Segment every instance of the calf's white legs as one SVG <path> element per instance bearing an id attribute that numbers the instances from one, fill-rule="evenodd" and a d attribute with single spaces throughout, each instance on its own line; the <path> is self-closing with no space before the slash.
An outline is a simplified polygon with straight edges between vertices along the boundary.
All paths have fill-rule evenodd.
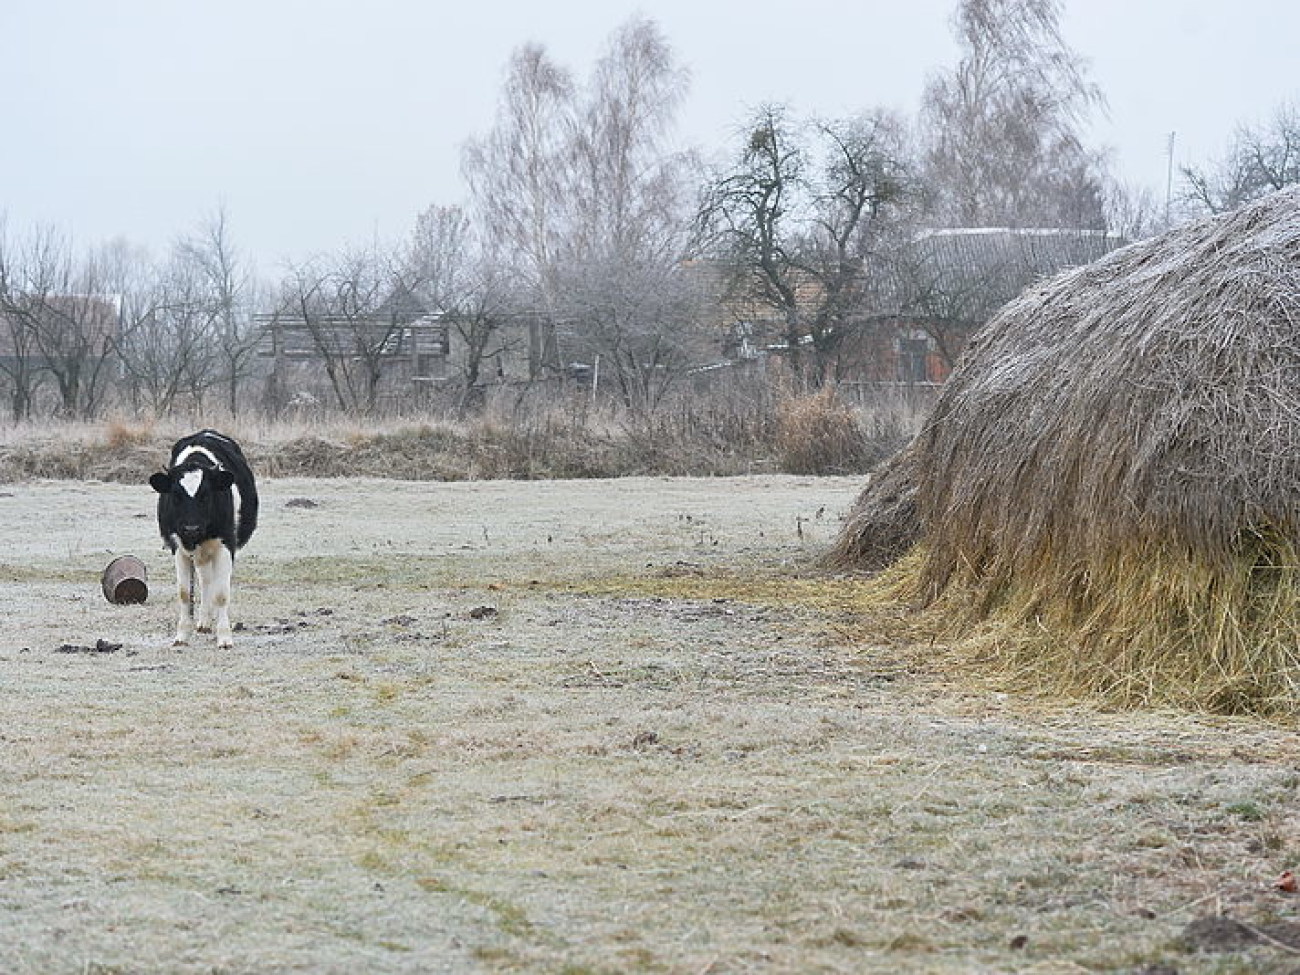
<path id="1" fill-rule="evenodd" d="M 197 614 L 197 631 L 203 633 L 211 632 L 215 629 L 218 647 L 226 648 L 233 646 L 233 634 L 229 616 L 229 605 L 232 587 L 233 555 L 219 540 L 209 540 L 202 543 L 191 553 L 179 547 L 176 553 L 177 582 L 180 599 L 180 611 L 175 645 L 187 645 L 195 630 L 195 609 L 190 595 L 191 582 L 197 569 L 197 594 L 199 602 Z"/>

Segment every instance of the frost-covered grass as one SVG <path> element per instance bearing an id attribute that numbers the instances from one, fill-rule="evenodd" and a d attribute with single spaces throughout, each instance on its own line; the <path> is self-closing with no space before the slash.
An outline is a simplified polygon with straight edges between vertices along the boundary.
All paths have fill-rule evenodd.
<path id="1" fill-rule="evenodd" d="M 235 569 L 236 648 L 172 650 L 169 563 L 153 533 L 148 488 L 66 482 L 6 485 L 0 539 L 0 661 L 5 677 L 0 702 L 0 959 L 6 972 L 347 972 L 1138 971 L 1161 964 L 1186 972 L 1266 971 L 1288 958 L 1277 946 L 1194 954 L 1179 940 L 1192 920 L 1221 912 L 1276 933 L 1296 903 L 1270 884 L 1300 857 L 1300 819 L 1293 808 L 1300 744 L 1292 727 L 1144 712 L 1113 714 L 1002 695 L 945 668 L 942 646 L 858 603 L 859 581 L 818 577 L 810 566 L 831 540 L 859 485 L 856 478 L 774 477 L 545 482 L 266 481 L 262 525 Z M 148 561 L 152 596 L 143 607 L 112 607 L 99 595 L 98 572 L 124 551 Z M 103 639 L 122 647 L 108 654 L 57 652 Z"/>

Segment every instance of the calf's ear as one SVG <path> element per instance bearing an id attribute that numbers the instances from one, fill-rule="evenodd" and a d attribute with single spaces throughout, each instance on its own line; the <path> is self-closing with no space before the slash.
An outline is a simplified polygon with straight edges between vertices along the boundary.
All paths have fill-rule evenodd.
<path id="1" fill-rule="evenodd" d="M 162 494 L 169 493 L 173 485 L 170 475 L 165 473 L 155 473 L 149 479 L 149 483 L 157 493 Z"/>
<path id="2" fill-rule="evenodd" d="M 209 479 L 214 490 L 227 490 L 234 484 L 234 476 L 232 472 L 224 469 L 218 469 L 212 471 L 206 475 Z"/>

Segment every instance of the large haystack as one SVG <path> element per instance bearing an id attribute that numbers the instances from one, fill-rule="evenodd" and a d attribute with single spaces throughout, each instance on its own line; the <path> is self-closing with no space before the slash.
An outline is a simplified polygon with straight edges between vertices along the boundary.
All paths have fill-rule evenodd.
<path id="1" fill-rule="evenodd" d="M 1220 216 L 1130 246 L 1031 289 L 1003 309 L 977 337 L 944 391 L 905 465 L 916 477 L 916 538 L 924 554 L 909 582 L 924 602 L 966 622 L 962 637 L 986 658 L 1054 682 L 1127 700 L 1164 700 L 1222 710 L 1296 709 L 1300 700 L 1300 197 L 1300 186 Z M 887 512 L 868 486 L 834 553 L 842 564 L 871 549 L 873 505 Z M 896 477 L 882 479 L 882 489 L 900 495 Z"/>

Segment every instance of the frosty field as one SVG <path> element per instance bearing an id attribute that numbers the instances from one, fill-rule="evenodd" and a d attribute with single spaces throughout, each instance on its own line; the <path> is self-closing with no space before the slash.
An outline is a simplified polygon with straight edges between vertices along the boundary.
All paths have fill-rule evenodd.
<path id="1" fill-rule="evenodd" d="M 812 563 L 831 541 L 861 479 L 767 477 L 463 483 L 285 479 L 264 481 L 261 527 L 235 566 L 235 649 L 219 652 L 210 636 L 180 651 L 169 646 L 174 620 L 170 559 L 155 534 L 149 488 L 60 481 L 0 484 L 0 968 L 5 973 L 704 972 L 1290 972 L 1300 967 L 1300 902 L 1273 882 L 1300 862 L 1300 741 L 1293 726 L 1169 713 L 1113 713 L 1008 694 L 944 665 L 942 645 L 907 643 L 907 628 L 856 608 L 861 582 L 818 575 Z M 112 557 L 129 552 L 149 563 L 151 596 L 144 606 L 112 606 L 100 594 L 99 574 Z"/>

